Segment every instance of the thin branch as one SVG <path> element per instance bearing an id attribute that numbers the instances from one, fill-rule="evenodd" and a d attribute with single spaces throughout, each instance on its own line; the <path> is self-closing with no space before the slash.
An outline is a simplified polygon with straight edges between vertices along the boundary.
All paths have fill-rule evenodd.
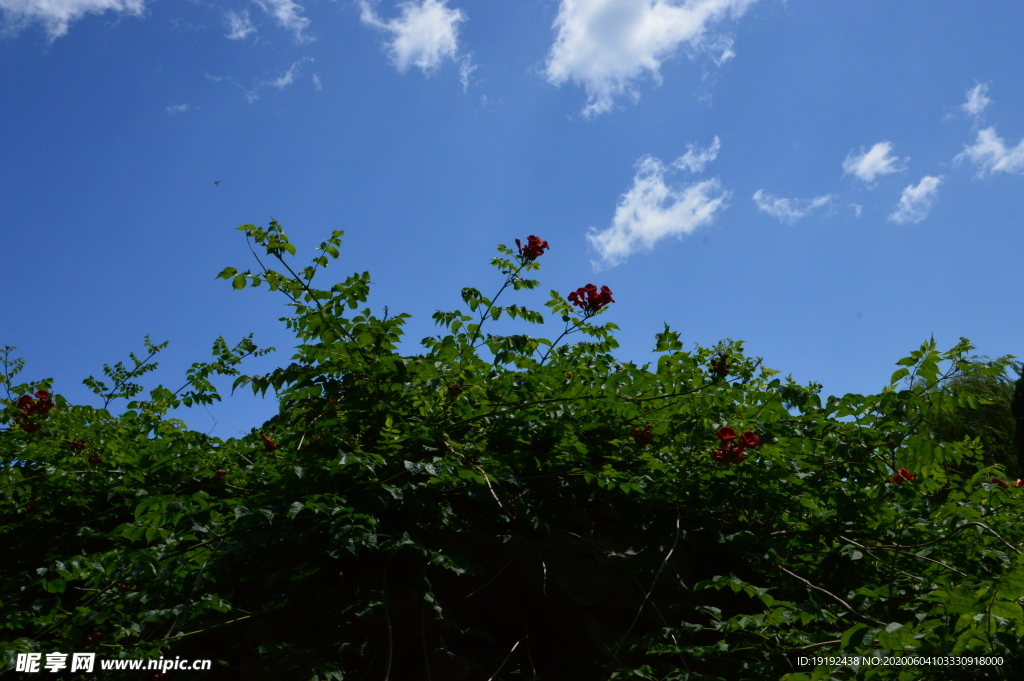
<path id="1" fill-rule="evenodd" d="M 515 556 L 509 561 L 489 580 L 483 585 L 464 597 L 447 606 L 449 609 L 462 602 L 467 600 L 488 586 L 502 574 L 509 566 L 513 562 L 520 557 L 519 555 Z"/>
<path id="2" fill-rule="evenodd" d="M 421 637 L 427 673 L 427 681 L 432 681 L 432 677 L 428 650 L 425 631 L 424 613 L 424 609 L 421 605 Z"/>
<path id="3" fill-rule="evenodd" d="M 885 623 L 866 617 L 858 612 L 843 599 L 821 587 L 815 585 L 806 579 L 781 566 L 776 566 L 782 571 L 806 585 L 809 588 L 825 594 L 840 604 L 856 617 L 861 620 L 875 625 L 885 627 Z"/>
<path id="4" fill-rule="evenodd" d="M 180 617 L 181 613 L 185 611 L 192 600 L 199 585 L 200 580 L 206 568 L 216 549 L 211 549 L 201 569 L 198 573 L 191 592 L 182 609 L 176 616 L 164 639 L 169 639 Z"/>
<path id="5" fill-rule="evenodd" d="M 953 538 L 969 526 L 977 526 L 989 531 L 993 535 L 1018 554 L 1022 552 L 1005 539 L 991 528 L 983 523 L 973 521 L 965 524 L 956 529 L 949 535 L 931 541 L 913 545 L 881 545 L 870 547 L 889 550 L 900 549 L 914 549 L 926 547 L 947 541 Z"/>
<path id="6" fill-rule="evenodd" d="M 842 639 L 835 639 L 833 640 L 825 641 L 812 644 L 800 647 L 794 648 L 792 649 L 798 651 L 815 649 L 815 648 L 842 643 Z"/>
<path id="7" fill-rule="evenodd" d="M 207 631 L 219 627 L 225 626 L 229 624 L 251 618 L 251 614 L 246 616 L 218 624 L 199 630 L 182 634 L 180 634 L 163 639 L 164 640 L 168 640 L 182 638 Z"/>
<path id="8" fill-rule="evenodd" d="M 929 562 L 939 565 L 963 577 L 967 577 L 967 574 L 948 565 L 944 562 L 889 546 L 874 546 L 870 547 L 858 544 L 847 538 L 840 536 L 841 539 L 866 550 L 870 553 L 870 549 L 880 549 L 917 558 Z"/>
<path id="9" fill-rule="evenodd" d="M 667 563 L 677 546 L 680 534 L 680 515 L 677 508 L 676 535 L 672 546 L 664 558 L 652 582 L 651 588 L 647 592 L 631 624 L 617 645 L 613 653 L 612 660 L 613 665 L 616 661 L 621 647 L 635 626 L 642 612 L 644 607 L 650 598 L 651 594 L 658 579 L 662 573 Z M 610 668 L 608 679 L 615 670 Z"/>
<path id="10" fill-rule="evenodd" d="M 511 655 L 524 639 L 521 639 L 515 643 L 498 668 L 493 675 L 488 678 L 488 681 L 493 681 L 496 675 L 500 672 L 504 665 L 508 660 Z"/>
<path id="11" fill-rule="evenodd" d="M 505 512 L 505 509 L 497 495 L 485 470 L 479 466 L 473 464 L 473 467 L 480 471 L 484 478 L 492 496 L 501 509 Z"/>
<path id="12" fill-rule="evenodd" d="M 127 381 L 131 378 L 135 378 L 141 375 L 141 374 L 136 373 L 145 367 L 148 362 L 161 350 L 154 348 L 142 363 L 137 365 L 133 370 L 129 371 L 127 375 L 115 385 L 104 399 L 103 409 L 106 409 L 109 403 L 114 397 L 114 393 Z"/>
<path id="13" fill-rule="evenodd" d="M 388 630 L 388 658 L 384 681 L 390 681 L 390 674 L 393 658 L 393 633 L 390 618 L 386 604 L 384 609 Z"/>

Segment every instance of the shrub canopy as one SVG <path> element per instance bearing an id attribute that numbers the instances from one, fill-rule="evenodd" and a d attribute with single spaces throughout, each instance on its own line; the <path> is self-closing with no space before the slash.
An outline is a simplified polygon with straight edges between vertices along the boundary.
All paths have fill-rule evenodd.
<path id="1" fill-rule="evenodd" d="M 169 410 L 220 399 L 212 379 L 235 374 L 245 357 L 265 353 L 247 337 L 233 347 L 218 338 L 212 361 L 193 365 L 182 388 L 144 390 L 136 383 L 166 344 L 146 343 L 147 356 L 104 368 L 106 379 L 86 379 L 103 407 L 70 404 L 48 380 L 16 383 L 24 362 L 5 353 L 0 441 L 4 559 L 0 565 L 0 646 L 12 666 L 17 652 L 92 651 L 103 657 L 211 658 L 212 672 L 178 672 L 178 679 L 602 680 L 821 679 L 1005 679 L 1022 663 L 1024 492 L 988 454 L 983 440 L 938 424 L 944 414 L 980 406 L 973 393 L 940 388 L 961 373 L 999 377 L 1011 358 L 972 364 L 966 339 L 944 353 L 930 340 L 903 360 L 880 394 L 821 398 L 819 385 L 801 386 L 745 355 L 740 341 L 689 349 L 668 325 L 655 339 L 656 361 L 642 365 L 615 359 L 614 323 L 597 323 L 617 305 L 606 286 L 551 293 L 547 315 L 505 301 L 516 291 L 538 287 L 532 276 L 549 245 L 533 237 L 517 249 L 501 246 L 493 262 L 504 280 L 493 299 L 470 287 L 462 291 L 468 311 L 436 312 L 440 335 L 422 340 L 423 353 L 408 357 L 397 351 L 407 314 L 378 317 L 365 308 L 370 278 L 365 271 L 323 290 L 313 280 L 339 251 L 341 232 L 333 233 L 309 267 L 293 269 L 294 246 L 275 223 L 240 228 L 263 254 L 256 270 L 221 272 L 237 289 L 264 285 L 288 298 L 294 311 L 283 319 L 298 341 L 290 364 L 263 376 L 239 376 L 233 384 L 279 397 L 280 413 L 246 437 L 223 440 L 190 430 Z M 504 315 L 535 326 L 554 319 L 557 338 L 488 334 L 486 325 Z M 913 657 L 919 662 L 859 667 L 834 663 L 828 656 Z"/>

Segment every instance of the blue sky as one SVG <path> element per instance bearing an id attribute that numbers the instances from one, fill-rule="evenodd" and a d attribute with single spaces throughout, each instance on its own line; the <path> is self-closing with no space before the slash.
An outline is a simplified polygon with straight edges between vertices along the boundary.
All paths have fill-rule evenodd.
<path id="1" fill-rule="evenodd" d="M 248 333 L 279 351 L 248 365 L 256 373 L 286 362 L 292 345 L 278 318 L 287 308 L 263 289 L 238 292 L 214 276 L 224 267 L 252 264 L 238 225 L 279 220 L 306 258 L 333 228 L 347 231 L 341 260 L 326 271 L 326 282 L 368 269 L 374 277 L 373 308 L 410 312 L 408 353 L 433 330 L 432 312 L 459 307 L 462 286 L 496 290 L 499 277 L 488 265 L 495 244 L 536 234 L 552 245 L 542 259 L 542 290 L 517 301 L 540 309 L 549 289 L 567 292 L 589 282 L 612 287 L 616 301 L 604 318 L 620 325 L 621 358 L 645 362 L 665 321 L 692 344 L 739 338 L 768 365 L 834 394 L 879 391 L 899 358 L 934 334 L 941 348 L 968 336 L 983 355 L 1023 354 L 1024 229 L 1024 52 L 1019 37 L 1024 5 L 1007 2 L 743 0 L 474 0 L 350 1 L 0 0 L 0 216 L 4 247 L 0 259 L 5 288 L 0 344 L 17 346 L 31 377 L 51 377 L 70 400 L 87 400 L 81 379 L 141 349 L 143 334 L 172 342 L 154 379 L 176 389 L 189 363 L 206 358 L 217 335 L 233 341 Z M 276 404 L 243 395 L 184 416 L 197 429 L 228 437 L 263 422 Z"/>

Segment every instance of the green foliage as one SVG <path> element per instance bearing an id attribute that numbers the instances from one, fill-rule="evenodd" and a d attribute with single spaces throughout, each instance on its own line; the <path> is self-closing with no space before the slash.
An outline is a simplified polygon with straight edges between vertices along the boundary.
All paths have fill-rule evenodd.
<path id="1" fill-rule="evenodd" d="M 943 441 L 975 440 L 975 446 L 979 448 L 987 464 L 1004 466 L 1013 478 L 1024 476 L 1015 444 L 1016 424 L 1012 409 L 1012 401 L 1017 378 L 1010 375 L 1005 361 L 992 362 L 985 358 L 972 357 L 958 372 L 940 385 L 935 392 L 934 399 L 941 402 L 943 408 L 935 411 L 926 424 Z M 1015 363 L 1013 367 L 1020 373 L 1022 365 Z"/>
<path id="2" fill-rule="evenodd" d="M 62 397 L 26 431 L 19 396 L 53 388 L 48 381 L 14 382 L 25 364 L 5 351 L 0 439 L 0 525 L 6 557 L 0 568 L 0 647 L 8 657 L 27 651 L 98 651 L 103 657 L 207 657 L 224 663 L 202 679 L 649 679 L 661 681 L 736 679 L 1008 679 L 1024 659 L 1022 489 L 995 483 L 1007 474 L 978 441 L 936 426 L 977 403 L 976 394 L 959 389 L 970 376 L 1005 370 L 1011 359 L 972 364 L 967 340 L 942 353 L 931 340 L 905 358 L 881 394 L 820 398 L 820 385 L 801 386 L 744 355 L 741 341 L 688 349 L 667 324 L 647 365 L 616 360 L 615 326 L 578 309 L 555 291 L 546 306 L 562 327 L 555 339 L 489 335 L 487 323 L 503 315 L 540 325 L 545 315 L 497 300 L 506 292 L 535 288 L 538 263 L 502 245 L 493 263 L 505 279 L 494 297 L 464 288 L 467 311 L 436 312 L 439 335 L 424 339 L 420 355 L 398 353 L 407 314 L 377 317 L 366 307 L 370 275 L 358 273 L 326 289 L 313 288 L 314 277 L 339 253 L 341 233 L 335 231 L 309 267 L 292 268 L 295 248 L 275 221 L 267 229 L 243 225 L 259 269 L 220 272 L 237 289 L 265 284 L 288 298 L 293 313 L 283 319 L 298 341 L 290 363 L 265 375 L 239 376 L 233 383 L 280 399 L 278 416 L 243 438 L 222 440 L 189 430 L 167 410 L 220 399 L 211 378 L 235 374 L 245 356 L 264 353 L 248 337 L 232 348 L 218 338 L 212 362 L 194 364 L 178 392 L 158 387 L 143 401 L 134 381 L 153 368 L 158 346 L 146 340 L 147 358 L 105 368 L 106 380 L 86 379 L 104 406 L 71 405 Z M 997 656 L 1002 665 L 955 667 L 796 665 L 805 656 Z M 760 437 L 740 464 L 720 464 L 712 458 L 724 425 Z M 890 482 L 901 467 L 915 474 L 910 482 Z M 112 400 L 127 401 L 120 416 L 106 410 Z M 283 269 L 266 268 L 259 249 Z"/>

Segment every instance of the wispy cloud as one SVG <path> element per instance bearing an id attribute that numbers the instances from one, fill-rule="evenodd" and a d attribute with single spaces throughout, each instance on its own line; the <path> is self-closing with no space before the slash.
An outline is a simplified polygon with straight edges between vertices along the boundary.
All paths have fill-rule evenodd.
<path id="1" fill-rule="evenodd" d="M 69 25 L 89 13 L 101 14 L 109 11 L 141 17 L 145 5 L 144 0 L 0 0 L 0 8 L 4 21 L 4 29 L 8 32 L 15 32 L 33 23 L 40 23 L 46 31 L 51 41 L 67 33 Z"/>
<path id="2" fill-rule="evenodd" d="M 966 92 L 966 101 L 961 105 L 961 109 L 970 115 L 975 117 L 979 116 L 992 101 L 987 95 L 988 89 L 988 84 L 978 84 Z"/>
<path id="3" fill-rule="evenodd" d="M 672 163 L 674 167 L 687 170 L 693 173 L 697 173 L 702 172 L 706 165 L 716 159 L 721 146 L 719 138 L 715 136 L 710 146 L 705 149 L 700 149 L 691 144 L 687 144 L 687 152 Z"/>
<path id="4" fill-rule="evenodd" d="M 261 85 L 271 86 L 280 89 L 292 84 L 294 82 L 298 68 L 304 60 L 300 60 L 292 64 L 292 65 L 287 71 L 276 78 L 269 80 L 262 81 Z"/>
<path id="5" fill-rule="evenodd" d="M 174 115 L 187 112 L 192 108 L 189 104 L 185 103 L 166 107 L 167 115 Z"/>
<path id="6" fill-rule="evenodd" d="M 1024 138 L 1014 147 L 1008 148 L 1003 139 L 996 134 L 994 126 L 978 131 L 975 143 L 965 147 L 963 151 L 955 157 L 954 161 L 958 163 L 966 158 L 976 165 L 979 177 L 995 172 L 1020 173 L 1024 172 Z"/>
<path id="7" fill-rule="evenodd" d="M 241 40 L 246 38 L 256 32 L 256 28 L 251 21 L 248 10 L 243 10 L 240 14 L 233 11 L 228 11 L 226 17 L 229 31 L 226 35 L 227 38 L 233 40 Z"/>
<path id="8" fill-rule="evenodd" d="M 294 83 L 299 74 L 301 66 L 306 62 L 314 61 L 313 57 L 305 57 L 296 61 L 284 72 L 275 77 L 258 81 L 250 88 L 246 88 L 231 77 L 206 74 L 206 78 L 213 82 L 226 81 L 241 89 L 250 103 L 254 103 L 260 99 L 260 90 L 267 87 L 273 87 L 281 90 Z M 315 87 L 319 81 L 318 77 L 314 76 L 313 80 Z"/>
<path id="9" fill-rule="evenodd" d="M 322 90 L 322 86 L 320 78 L 318 74 L 314 74 L 312 77 L 312 81 L 315 89 L 318 91 Z"/>
<path id="10" fill-rule="evenodd" d="M 864 152 L 862 147 L 859 155 L 851 151 L 841 166 L 845 174 L 851 174 L 867 183 L 873 182 L 878 175 L 885 175 L 904 171 L 909 158 L 905 158 L 902 166 L 898 158 L 892 155 L 892 144 L 887 141 L 876 143 L 869 151 Z"/>
<path id="11" fill-rule="evenodd" d="M 404 73 L 411 67 L 417 67 L 427 76 L 436 71 L 447 58 L 459 65 L 460 79 L 465 89 L 468 85 L 469 77 L 474 68 L 469 54 L 460 54 L 458 40 L 459 24 L 468 20 L 463 10 L 449 8 L 446 0 L 425 0 L 404 2 L 399 5 L 400 16 L 386 21 L 379 17 L 369 1 L 360 0 L 362 23 L 392 34 L 391 39 L 386 43 L 392 63 L 400 73 Z"/>
<path id="12" fill-rule="evenodd" d="M 895 211 L 889 215 L 888 219 L 899 224 L 910 223 L 919 223 L 926 218 L 938 197 L 938 188 L 943 179 L 941 176 L 924 176 L 917 185 L 910 185 L 903 190 L 901 198 Z"/>
<path id="13" fill-rule="evenodd" d="M 800 199 L 780 198 L 758 189 L 752 197 L 758 209 L 776 218 L 782 222 L 791 224 L 815 210 L 830 205 L 834 197 L 830 194 L 808 199 Z"/>
<path id="14" fill-rule="evenodd" d="M 282 28 L 293 32 L 297 42 L 308 42 L 314 39 L 302 33 L 308 27 L 310 22 L 308 18 L 299 15 L 304 11 L 303 7 L 292 0 L 254 0 L 266 13 L 274 17 Z"/>
<path id="15" fill-rule="evenodd" d="M 645 76 L 660 84 L 660 66 L 684 45 L 697 52 L 702 50 L 721 52 L 716 61 L 723 63 L 734 56 L 731 39 L 709 34 L 708 26 L 727 17 L 739 18 L 755 0 L 567 0 L 561 0 L 560 10 L 554 24 L 557 34 L 549 53 L 545 73 L 548 81 L 556 86 L 571 81 L 584 87 L 588 98 L 582 112 L 587 117 L 610 111 L 616 98 L 625 95 L 636 101 L 640 98 L 636 82 Z"/>
<path id="16" fill-rule="evenodd" d="M 706 180 L 682 186 L 673 186 L 665 181 L 669 169 L 657 158 L 646 156 L 638 161 L 632 187 L 620 197 L 611 225 L 601 232 L 593 228 L 587 238 L 602 260 L 593 263 L 595 270 L 618 265 L 635 252 L 649 250 L 659 241 L 669 236 L 681 237 L 711 223 L 717 213 L 726 208 L 730 192 L 722 191 L 718 179 Z"/>

